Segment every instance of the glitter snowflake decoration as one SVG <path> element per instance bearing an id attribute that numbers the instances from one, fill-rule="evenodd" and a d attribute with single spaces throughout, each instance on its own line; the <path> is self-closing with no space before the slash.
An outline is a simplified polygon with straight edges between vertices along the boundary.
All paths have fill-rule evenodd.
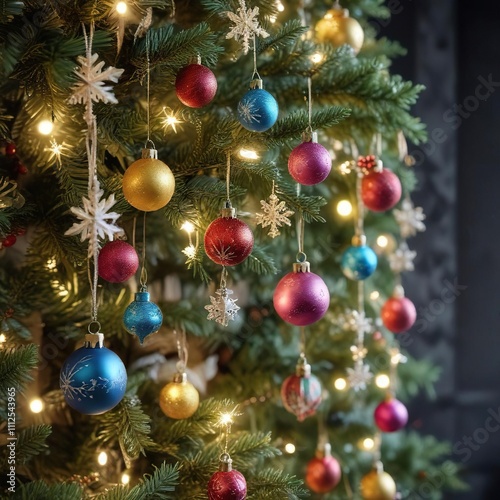
<path id="1" fill-rule="evenodd" d="M 396 220 L 400 228 L 400 233 L 403 239 L 416 235 L 416 233 L 425 231 L 426 227 L 423 221 L 426 217 L 423 211 L 422 207 L 415 207 L 410 198 L 405 198 L 401 205 L 401 209 L 395 209 L 393 212 Z"/>
<path id="2" fill-rule="evenodd" d="M 270 237 L 274 238 L 280 234 L 278 228 L 284 225 L 284 224 L 290 226 L 291 224 L 289 217 L 293 215 L 293 211 L 289 210 L 284 201 L 279 200 L 274 191 L 274 183 L 273 188 L 268 200 L 269 201 L 261 200 L 260 202 L 263 213 L 257 213 L 256 216 L 257 224 L 261 224 L 263 228 L 270 226 L 268 233 Z"/>
<path id="3" fill-rule="evenodd" d="M 354 310 L 350 312 L 350 317 L 347 319 L 350 329 L 356 332 L 364 334 L 370 333 L 372 331 L 373 323 L 373 319 L 366 317 L 365 312 L 359 312 Z"/>
<path id="4" fill-rule="evenodd" d="M 239 102 L 237 110 L 238 114 L 241 115 L 244 120 L 249 123 L 254 122 L 259 123 L 262 116 L 259 112 L 260 110 L 256 98 L 252 97 L 246 99 Z"/>
<path id="5" fill-rule="evenodd" d="M 351 388 L 355 391 L 365 390 L 369 381 L 373 378 L 373 374 L 370 371 L 370 367 L 366 364 L 361 361 L 355 363 L 354 368 L 347 368 L 347 379 Z"/>
<path id="6" fill-rule="evenodd" d="M 410 250 L 406 242 L 402 242 L 399 247 L 395 252 L 388 257 L 390 265 L 392 271 L 396 273 L 400 273 L 406 271 L 414 271 L 414 264 L 413 262 L 418 252 Z"/>
<path id="7" fill-rule="evenodd" d="M 81 241 L 89 239 L 89 255 L 93 254 L 95 245 L 99 238 L 103 239 L 108 238 L 111 242 L 117 236 L 123 234 L 123 229 L 115 224 L 121 214 L 110 211 L 115 203 L 114 193 L 105 200 L 103 191 L 98 185 L 96 194 L 95 201 L 91 197 L 87 198 L 83 197 L 82 200 L 83 207 L 71 207 L 71 211 L 80 221 L 74 223 L 72 227 L 65 232 L 65 235 L 70 236 L 80 235 Z"/>
<path id="8" fill-rule="evenodd" d="M 215 292 L 215 296 L 210 296 L 211 305 L 206 305 L 205 308 L 209 313 L 207 317 L 208 320 L 213 320 L 222 325 L 227 326 L 230 320 L 235 320 L 238 311 L 240 307 L 236 305 L 237 299 L 231 299 L 229 296 L 233 294 L 232 290 L 222 287 Z"/>
<path id="9" fill-rule="evenodd" d="M 234 23 L 226 37 L 228 39 L 234 38 L 236 40 L 242 39 L 243 53 L 248 54 L 250 40 L 255 36 L 259 36 L 266 39 L 269 35 L 259 24 L 258 16 L 259 12 L 259 7 L 255 7 L 252 9 L 247 9 L 246 5 L 244 0 L 239 0 L 240 8 L 238 8 L 236 14 L 229 11 L 226 13 L 232 23 Z"/>

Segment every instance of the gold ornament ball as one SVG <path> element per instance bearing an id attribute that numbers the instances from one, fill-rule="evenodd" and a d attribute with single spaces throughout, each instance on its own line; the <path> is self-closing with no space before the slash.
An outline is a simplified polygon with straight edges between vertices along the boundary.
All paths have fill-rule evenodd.
<path id="1" fill-rule="evenodd" d="M 335 47 L 339 47 L 345 44 L 349 44 L 357 55 L 363 44 L 364 38 L 364 32 L 360 24 L 356 19 L 349 17 L 349 12 L 345 9 L 331 9 L 326 13 L 325 17 L 318 22 L 316 26 L 316 36 L 319 42 L 329 42 Z"/>
<path id="2" fill-rule="evenodd" d="M 184 379 L 184 381 L 178 382 L 175 381 L 167 384 L 161 389 L 159 403 L 164 414 L 169 417 L 175 419 L 183 419 L 188 418 L 194 414 L 198 408 L 199 404 L 199 393 L 191 383 Z"/>
<path id="3" fill-rule="evenodd" d="M 152 157 L 144 158 L 144 153 L 142 158 L 132 163 L 128 168 L 123 176 L 122 187 L 125 198 L 133 207 L 139 210 L 147 212 L 156 211 L 168 204 L 174 192 L 175 186 L 175 179 L 170 169 L 164 162 Z"/>
<path id="4" fill-rule="evenodd" d="M 397 491 L 396 489 L 396 485 L 392 477 L 388 473 L 381 471 L 373 470 L 363 477 L 361 481 L 361 495 L 364 500 L 394 500 Z"/>

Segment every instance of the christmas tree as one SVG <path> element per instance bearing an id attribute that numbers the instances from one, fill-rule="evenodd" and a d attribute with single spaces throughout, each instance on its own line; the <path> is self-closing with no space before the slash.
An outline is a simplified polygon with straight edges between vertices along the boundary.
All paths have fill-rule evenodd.
<path id="1" fill-rule="evenodd" d="M 403 498 L 441 498 L 443 488 L 462 488 L 447 444 L 414 432 L 404 404 L 422 388 L 430 394 L 440 370 L 403 352 L 416 310 L 402 287 L 401 274 L 412 270 L 415 254 L 406 240 L 425 229 L 423 212 L 409 198 L 416 183 L 405 141 L 425 141 L 425 127 L 410 111 L 422 88 L 391 74 L 390 59 L 405 54 L 399 43 L 376 38 L 369 19 L 387 19 L 391 13 L 381 0 L 347 0 L 341 5 L 324 2 L 205 0 L 190 2 L 131 0 L 125 2 L 6 0 L 0 7 L 1 80 L 0 227 L 2 241 L 0 311 L 1 470 L 6 494 L 13 498 L 202 499 L 362 498 L 368 500 Z"/>

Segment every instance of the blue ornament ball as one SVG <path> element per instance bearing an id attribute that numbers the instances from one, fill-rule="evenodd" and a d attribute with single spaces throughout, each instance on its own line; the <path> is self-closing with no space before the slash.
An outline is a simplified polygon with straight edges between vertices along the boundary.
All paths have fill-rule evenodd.
<path id="1" fill-rule="evenodd" d="M 158 331 L 162 325 L 163 317 L 160 308 L 154 303 L 150 301 L 150 293 L 143 291 L 136 293 L 134 301 L 128 306 L 124 313 L 123 322 L 125 329 L 130 333 L 138 336 L 141 344 L 147 336 Z"/>
<path id="2" fill-rule="evenodd" d="M 369 247 L 365 245 L 359 246 L 351 246 L 346 249 L 342 256 L 341 267 L 344 274 L 347 278 L 358 281 L 363 280 L 371 276 L 376 269 L 378 260 L 374 251 Z"/>
<path id="3" fill-rule="evenodd" d="M 242 126 L 248 130 L 256 132 L 264 132 L 273 126 L 278 117 L 278 105 L 275 99 L 270 93 L 263 89 L 257 88 L 247 91 L 240 101 L 237 109 L 238 119 Z"/>
<path id="4" fill-rule="evenodd" d="M 109 349 L 98 344 L 94 347 L 87 341 L 84 346 L 73 352 L 65 361 L 60 371 L 60 386 L 67 404 L 72 408 L 83 414 L 96 415 L 106 412 L 116 406 L 124 397 L 127 381 L 127 373 L 124 365 L 119 356 Z"/>

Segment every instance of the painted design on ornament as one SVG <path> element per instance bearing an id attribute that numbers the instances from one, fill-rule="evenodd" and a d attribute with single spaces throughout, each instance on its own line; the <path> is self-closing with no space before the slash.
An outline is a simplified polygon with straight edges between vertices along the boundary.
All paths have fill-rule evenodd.
<path id="1" fill-rule="evenodd" d="M 246 102 L 240 101 L 238 105 L 238 113 L 248 122 L 256 121 L 256 123 L 260 123 L 260 120 L 263 116 L 258 112 L 259 110 L 258 106 L 256 106 L 256 98 L 250 97 L 244 101 Z"/>

